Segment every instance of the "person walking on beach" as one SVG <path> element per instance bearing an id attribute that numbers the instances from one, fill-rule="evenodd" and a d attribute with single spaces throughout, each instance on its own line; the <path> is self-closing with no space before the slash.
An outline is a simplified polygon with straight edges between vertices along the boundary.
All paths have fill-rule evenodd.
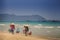
<path id="1" fill-rule="evenodd" d="M 27 27 L 29 26 L 24 26 L 24 28 L 23 32 L 25 35 L 26 37 L 28 34 L 29 28 Z"/>
<path id="2" fill-rule="evenodd" d="M 13 22 L 11 25 L 10 23 L 10 31 L 13 35 L 14 34 L 15 26 Z"/>

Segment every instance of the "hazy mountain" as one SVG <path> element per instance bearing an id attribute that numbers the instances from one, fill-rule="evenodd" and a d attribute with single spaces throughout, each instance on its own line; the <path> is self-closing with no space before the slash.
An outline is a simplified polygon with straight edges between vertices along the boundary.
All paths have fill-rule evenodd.
<path id="1" fill-rule="evenodd" d="M 21 16 L 23 15 L 20 16 L 7 14 L 0 14 L 0 21 L 45 21 L 46 19 L 41 16 L 37 15 L 25 15 Z"/>

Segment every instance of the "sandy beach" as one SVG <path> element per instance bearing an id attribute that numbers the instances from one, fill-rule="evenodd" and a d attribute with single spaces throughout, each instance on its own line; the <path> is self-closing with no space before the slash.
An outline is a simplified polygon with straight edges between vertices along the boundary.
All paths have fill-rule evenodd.
<path id="1" fill-rule="evenodd" d="M 26 36 L 23 34 L 13 34 L 5 32 L 0 32 L 0 40 L 48 40 L 43 38 L 38 38 L 31 36 Z"/>
<path id="2" fill-rule="evenodd" d="M 18 25 L 16 25 L 16 29 L 18 27 L 20 28 L 20 33 L 19 34 L 16 34 L 16 32 L 14 32 L 14 34 L 12 34 L 8 32 L 8 29 L 9 29 L 9 24 L 6 24 L 6 25 L 0 25 L 2 27 L 0 28 L 0 40 L 60 40 L 60 37 L 59 34 L 60 34 L 60 31 L 59 31 L 60 29 L 57 28 L 51 28 L 51 26 L 49 26 L 49 28 L 46 27 L 46 26 L 43 27 L 42 25 L 40 26 L 40 25 L 34 25 L 33 27 L 32 25 L 29 26 L 32 28 L 30 29 L 33 32 L 32 35 L 29 36 L 30 35 L 26 36 L 23 34 L 22 29 L 23 29 L 23 25 L 20 25 L 18 26 Z M 42 28 L 39 29 L 39 27 L 42 27 Z M 55 27 L 55 26 L 52 26 L 52 27 Z M 46 27 L 45 29 L 44 27 Z M 16 31 L 16 30 L 15 31 Z"/>

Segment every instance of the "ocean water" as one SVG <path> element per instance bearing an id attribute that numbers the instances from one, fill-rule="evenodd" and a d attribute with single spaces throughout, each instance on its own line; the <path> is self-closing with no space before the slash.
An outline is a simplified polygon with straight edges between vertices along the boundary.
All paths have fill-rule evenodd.
<path id="1" fill-rule="evenodd" d="M 15 32 L 17 28 L 20 28 L 20 33 L 22 33 L 24 25 L 28 25 L 30 30 L 31 32 L 32 30 L 32 35 L 34 35 L 40 37 L 49 37 L 60 38 L 60 22 L 13 22 L 14 23 L 15 25 L 15 29 L 16 27 Z M 8 29 L 10 28 L 10 25 L 12 22 L 4 22 L 0 22 L 0 31 L 7 31 L 8 33 Z"/>

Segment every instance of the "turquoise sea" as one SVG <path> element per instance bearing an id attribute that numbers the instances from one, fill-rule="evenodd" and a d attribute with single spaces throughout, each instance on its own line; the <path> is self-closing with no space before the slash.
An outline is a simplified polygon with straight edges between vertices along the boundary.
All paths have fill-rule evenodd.
<path id="1" fill-rule="evenodd" d="M 20 22 L 22 21 L 13 22 L 9 22 L 3 21 L 5 22 L 0 22 L 0 24 L 6 24 L 10 23 L 21 24 L 28 24 L 35 25 L 40 24 L 48 26 L 60 26 L 60 22 L 24 22 L 26 21 L 22 22 L 24 21 Z"/>
<path id="2" fill-rule="evenodd" d="M 9 27 L 11 23 L 14 23 L 17 30 L 17 28 L 20 28 L 20 32 L 21 34 L 24 26 L 24 25 L 28 25 L 31 31 L 32 31 L 32 35 L 34 35 L 40 37 L 44 37 L 53 38 L 51 37 L 56 38 L 60 38 L 60 22 L 0 22 L 0 31 L 7 31 L 8 32 Z M 16 30 L 15 29 L 15 31 L 16 31 Z"/>

